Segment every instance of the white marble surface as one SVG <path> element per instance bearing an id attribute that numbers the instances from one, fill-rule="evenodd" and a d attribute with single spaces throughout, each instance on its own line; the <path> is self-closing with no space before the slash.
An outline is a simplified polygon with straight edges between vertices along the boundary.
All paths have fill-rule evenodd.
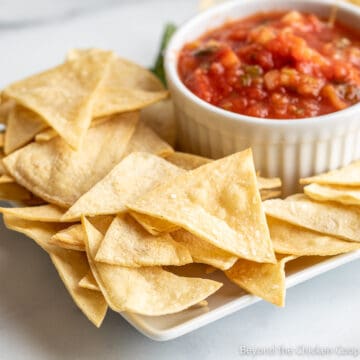
<path id="1" fill-rule="evenodd" d="M 101 329 L 94 328 L 77 309 L 66 292 L 48 258 L 31 240 L 7 230 L 0 224 L 0 359 L 214 359 L 241 359 L 241 346 L 258 347 L 275 346 L 293 349 L 302 345 L 332 347 L 339 346 L 358 349 L 360 359 L 360 261 L 349 264 L 292 289 L 288 292 L 287 305 L 283 310 L 262 302 L 183 337 L 164 343 L 157 343 L 142 336 L 115 313 L 109 313 Z M 0 1 L 0 86 L 58 62 L 69 48 L 95 46 L 114 49 L 120 54 L 145 65 L 150 65 L 156 53 L 160 35 L 164 22 L 173 20 L 178 24 L 196 12 L 197 0 L 167 1 L 77 1 L 63 0 L 57 5 L 49 0 L 26 1 Z M 258 356 L 263 359 L 287 359 L 278 352 L 274 355 Z M 318 358 L 355 358 L 336 355 Z M 304 360 L 316 357 L 303 356 Z"/>

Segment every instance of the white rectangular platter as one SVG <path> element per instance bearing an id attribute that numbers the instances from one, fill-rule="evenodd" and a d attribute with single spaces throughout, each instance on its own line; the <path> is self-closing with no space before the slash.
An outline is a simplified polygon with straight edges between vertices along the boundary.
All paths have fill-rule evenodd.
<path id="1" fill-rule="evenodd" d="M 120 314 L 133 326 L 144 335 L 154 340 L 163 341 L 174 339 L 215 321 L 251 305 L 261 300 L 261 299 L 255 296 L 248 294 L 237 286 L 229 281 L 220 270 L 206 277 L 219 281 L 224 284 L 222 288 L 208 299 L 208 307 L 191 308 L 177 314 L 155 317 L 150 317 L 134 314 L 124 313 Z M 288 289 L 296 285 L 309 280 L 312 278 L 360 258 L 360 249 L 351 253 L 330 257 L 302 257 L 288 263 L 286 269 L 286 285 Z M 201 276 L 204 269 L 199 265 L 198 269 L 199 274 L 192 273 L 193 276 Z"/>

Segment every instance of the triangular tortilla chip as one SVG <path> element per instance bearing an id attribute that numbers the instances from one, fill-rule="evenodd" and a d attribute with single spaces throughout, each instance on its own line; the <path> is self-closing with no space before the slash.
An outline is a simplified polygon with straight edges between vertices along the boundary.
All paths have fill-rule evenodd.
<path id="1" fill-rule="evenodd" d="M 147 106 L 167 97 L 168 93 L 164 88 L 162 84 L 157 77 L 148 70 L 130 61 L 121 58 L 117 58 L 112 60 L 108 72 L 100 88 L 94 104 L 93 117 L 99 117 L 129 111 L 139 110 Z M 74 61 L 82 58 L 92 51 L 101 51 L 96 49 L 87 50 L 75 49 L 69 52 L 67 58 Z"/>
<path id="2" fill-rule="evenodd" d="M 48 126 L 40 116 L 34 112 L 20 105 L 16 105 L 10 112 L 7 123 L 5 137 L 4 150 L 5 154 L 9 154 L 19 148 L 25 145 L 31 141 L 39 132 L 48 127 Z"/>
<path id="3" fill-rule="evenodd" d="M 277 199 L 264 201 L 264 206 L 266 214 L 270 216 L 310 230 L 352 241 L 360 241 L 360 208 L 353 206 L 346 206 L 334 203 L 316 202 L 308 198 L 305 195 L 299 194 L 285 200 Z"/>
<path id="4" fill-rule="evenodd" d="M 172 99 L 166 99 L 146 107 L 141 111 L 140 119 L 156 133 L 160 136 L 159 137 L 172 146 L 175 146 L 176 140 L 176 119 L 175 117 Z"/>
<path id="5" fill-rule="evenodd" d="M 233 266 L 236 261 L 237 261 L 238 257 L 221 249 L 216 247 L 210 243 L 199 238 L 188 232 L 181 229 L 176 231 L 171 234 L 174 239 L 186 247 L 189 251 L 194 261 L 201 263 L 208 264 L 214 267 L 222 270 L 226 270 Z"/>
<path id="6" fill-rule="evenodd" d="M 68 60 L 63 64 L 42 73 L 34 75 L 26 79 L 10 85 L 4 91 L 4 95 L 15 100 L 20 104 L 30 109 L 38 114 L 73 148 L 78 149 L 82 143 L 84 137 L 92 119 L 93 106 L 97 89 L 107 74 L 109 67 L 114 55 L 110 52 L 106 51 L 89 51 L 86 55 L 74 60 Z"/>
<path id="7" fill-rule="evenodd" d="M 139 152 L 135 152 L 126 157 L 108 173 L 108 174 L 86 193 L 82 195 L 64 215 L 62 220 L 73 219 L 80 219 L 81 215 L 92 216 L 106 214 L 115 214 L 127 211 L 126 203 L 142 195 L 161 183 L 164 179 L 174 177 L 184 172 L 183 171 L 165 160 L 149 153 Z"/>
<path id="8" fill-rule="evenodd" d="M 338 202 L 345 205 L 360 205 L 360 187 L 339 186 L 333 185 L 323 185 L 314 183 L 309 185 L 304 188 L 304 193 L 314 200 L 319 201 L 333 201 Z"/>
<path id="9" fill-rule="evenodd" d="M 183 228 L 213 245 L 237 256 L 261 262 L 274 262 L 275 258 L 258 189 L 251 150 L 247 150 L 202 166 L 194 170 L 185 173 L 157 187 L 129 205 L 130 209 L 135 212 L 145 214 L 160 219 L 165 220 Z"/>
<path id="10" fill-rule="evenodd" d="M 290 224 L 278 219 L 268 217 L 267 219 L 275 252 L 282 254 L 290 254 L 300 256 L 329 256 L 341 254 L 360 249 L 360 243 L 343 240 L 332 236 L 325 235 Z"/>
<path id="11" fill-rule="evenodd" d="M 69 227 L 58 232 L 51 237 L 51 241 L 53 244 L 63 248 L 68 249 L 80 251 L 85 251 L 85 247 L 84 234 L 83 229 L 81 224 L 74 224 Z"/>
<path id="12" fill-rule="evenodd" d="M 111 264 L 130 267 L 172 265 L 184 265 L 192 262 L 192 257 L 186 247 L 175 241 L 168 233 L 160 236 L 154 236 L 150 234 L 133 219 L 128 215 L 119 215 L 114 219 L 105 236 L 96 255 L 96 261 L 105 262 Z"/>
<path id="13" fill-rule="evenodd" d="M 127 155 L 133 152 L 146 152 L 154 154 L 160 156 L 164 157 L 170 154 L 174 151 L 171 146 L 161 139 L 155 132 L 142 122 L 140 121 L 137 126 L 125 152 L 126 156 Z"/>
<path id="14" fill-rule="evenodd" d="M 17 208 L 13 207 L 3 208 L 0 207 L 0 213 L 7 214 L 15 216 L 19 218 L 33 221 L 52 222 L 60 222 L 64 212 L 62 209 L 55 205 L 48 204 L 46 205 L 35 206 L 29 207 L 21 207 Z"/>
<path id="15" fill-rule="evenodd" d="M 58 232 L 51 237 L 51 243 L 65 249 L 68 249 L 80 251 L 85 251 L 85 234 L 81 223 L 77 223 L 70 226 Z M 114 218 L 113 216 L 98 216 L 88 219 L 94 227 L 104 235 L 105 235 L 108 229 Z"/>
<path id="16" fill-rule="evenodd" d="M 285 305 L 286 286 L 285 283 L 285 263 L 296 258 L 295 256 L 287 256 L 282 258 L 275 264 L 263 264 L 241 259 L 230 269 L 225 272 L 226 276 L 233 282 L 250 293 L 274 304 L 281 307 Z"/>
<path id="17" fill-rule="evenodd" d="M 356 161 L 345 167 L 322 174 L 311 177 L 305 178 L 300 180 L 300 184 L 307 184 L 314 183 L 332 185 L 356 186 L 360 186 L 360 161 Z"/>
<path id="18" fill-rule="evenodd" d="M 89 130 L 85 137 L 83 147 L 76 152 L 72 150 L 58 137 L 43 143 L 32 143 L 20 149 L 3 159 L 4 164 L 11 175 L 15 178 L 18 183 L 31 190 L 34 194 L 51 203 L 64 207 L 69 207 L 83 194 L 110 171 L 122 158 L 129 140 L 134 132 L 138 117 L 138 113 L 126 113 L 115 117 L 111 121 L 107 121 Z"/>
<path id="19" fill-rule="evenodd" d="M 96 254 L 104 237 L 83 217 L 83 223 L 86 234 L 86 248 L 90 266 L 94 276 L 110 307 L 115 311 L 126 311 L 151 316 L 156 316 L 174 313 L 184 310 L 208 297 L 220 288 L 222 284 L 211 280 L 196 278 L 180 277 L 162 269 L 161 267 L 151 267 L 131 268 L 112 265 L 98 262 L 94 260 Z"/>
<path id="20" fill-rule="evenodd" d="M 52 244 L 50 240 L 53 235 L 59 231 L 67 227 L 69 224 L 58 223 L 54 223 L 35 221 L 31 221 L 26 219 L 22 219 L 10 214 L 4 214 L 3 217 L 6 227 L 10 229 L 24 234 L 35 241 L 41 248 L 48 252 L 50 252 L 57 248 Z"/>
<path id="21" fill-rule="evenodd" d="M 96 291 L 100 291 L 100 289 L 90 269 L 89 272 L 80 280 L 79 285 L 81 287 L 92 290 Z"/>
<path id="22" fill-rule="evenodd" d="M 98 291 L 90 290 L 79 286 L 79 283 L 83 276 L 90 271 L 86 256 L 85 254 L 76 251 L 60 249 L 58 249 L 49 255 L 59 275 L 72 298 L 75 303 L 84 314 L 96 327 L 100 327 L 105 317 L 108 307 L 103 295 Z"/>

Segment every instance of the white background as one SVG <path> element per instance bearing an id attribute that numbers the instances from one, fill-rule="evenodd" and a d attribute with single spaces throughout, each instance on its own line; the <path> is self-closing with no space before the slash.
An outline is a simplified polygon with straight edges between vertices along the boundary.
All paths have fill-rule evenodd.
<path id="1" fill-rule="evenodd" d="M 88 322 L 72 302 L 48 258 L 31 240 L 7 230 L 0 224 L 0 359 L 217 359 L 240 359 L 241 346 L 279 346 L 295 348 L 301 346 L 357 347 L 360 352 L 360 261 L 349 264 L 292 289 L 288 292 L 286 309 L 280 309 L 262 302 L 178 339 L 163 343 L 157 343 L 142 336 L 118 315 L 109 313 L 101 329 L 97 329 Z M 179 24 L 197 12 L 197 1 L 82 1 L 64 1 L 56 2 L 48 0 L 16 1 L 0 1 L 0 86 L 59 62 L 69 48 L 94 46 L 113 49 L 121 55 L 147 66 L 153 63 L 164 22 L 173 21 Z M 267 359 L 288 358 L 278 354 L 274 356 L 263 356 L 258 358 Z"/>

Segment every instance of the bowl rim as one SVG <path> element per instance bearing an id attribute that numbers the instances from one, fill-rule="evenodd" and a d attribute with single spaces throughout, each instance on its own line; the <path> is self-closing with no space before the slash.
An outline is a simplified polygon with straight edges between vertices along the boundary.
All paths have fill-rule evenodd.
<path id="1" fill-rule="evenodd" d="M 217 14 L 227 14 L 232 9 L 239 7 L 246 7 L 246 3 L 257 4 L 261 4 L 268 3 L 268 0 L 234 0 L 218 5 L 216 5 L 184 22 L 175 33 L 171 39 L 166 49 L 164 56 L 164 64 L 166 76 L 168 84 L 174 86 L 178 91 L 195 105 L 226 119 L 232 121 L 246 123 L 250 125 L 257 125 L 295 127 L 301 127 L 309 125 L 322 125 L 323 123 L 329 125 L 331 121 L 335 122 L 358 111 L 360 112 L 360 102 L 345 109 L 322 115 L 311 117 L 292 119 L 280 119 L 253 117 L 225 110 L 203 100 L 190 91 L 180 79 L 177 68 L 178 60 L 178 53 L 186 42 L 183 39 L 198 23 Z M 285 4 L 294 3 L 295 8 L 298 3 L 306 3 L 324 6 L 332 6 L 336 5 L 339 9 L 347 11 L 352 13 L 360 19 L 360 7 L 356 5 L 343 1 L 327 0 L 277 0 L 277 4 L 282 2 Z M 171 86 L 169 87 L 171 92 Z"/>

